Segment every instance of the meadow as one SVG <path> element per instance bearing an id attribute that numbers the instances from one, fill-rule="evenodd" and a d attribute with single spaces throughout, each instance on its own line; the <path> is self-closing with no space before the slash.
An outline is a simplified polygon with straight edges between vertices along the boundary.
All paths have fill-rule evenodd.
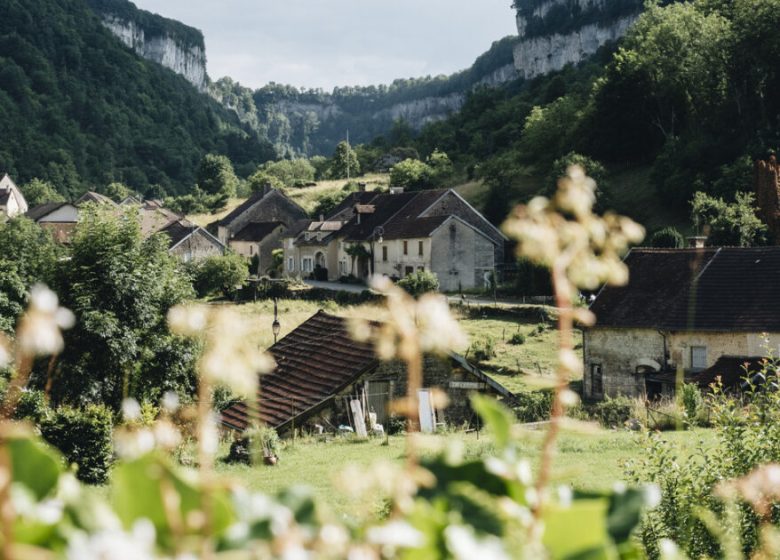
<path id="1" fill-rule="evenodd" d="M 382 438 L 363 441 L 338 437 L 319 442 L 312 439 L 284 440 L 279 464 L 275 466 L 253 466 L 219 463 L 217 471 L 228 480 L 234 480 L 251 489 L 273 494 L 291 486 L 304 485 L 312 490 L 322 504 L 326 504 L 332 514 L 343 516 L 374 515 L 381 511 L 384 496 L 378 491 L 357 501 L 350 497 L 349 488 L 356 473 L 368 473 L 370 467 L 378 462 L 400 465 L 405 457 L 406 442 L 404 436 L 390 436 L 387 445 Z M 593 433 L 564 433 L 560 438 L 553 473 L 553 483 L 560 485 L 571 485 L 579 489 L 596 490 L 609 490 L 617 481 L 626 481 L 624 465 L 627 460 L 642 458 L 646 452 L 645 442 L 647 437 L 644 433 L 624 431 L 600 430 Z M 486 433 L 469 432 L 428 436 L 422 440 L 430 451 L 446 447 L 461 452 L 465 458 L 489 456 L 493 450 L 491 436 Z M 692 454 L 700 441 L 710 441 L 713 436 L 711 430 L 673 431 L 661 435 L 680 450 L 681 456 Z M 543 431 L 524 431 L 519 442 L 520 455 L 528 458 L 535 468 L 537 462 Z M 228 449 L 223 446 L 223 455 Z"/>

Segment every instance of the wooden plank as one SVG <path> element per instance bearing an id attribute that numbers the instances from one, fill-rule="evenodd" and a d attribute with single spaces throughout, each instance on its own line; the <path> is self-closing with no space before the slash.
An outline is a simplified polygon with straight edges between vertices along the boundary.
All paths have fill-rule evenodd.
<path id="1" fill-rule="evenodd" d="M 482 390 L 487 388 L 487 384 L 481 382 L 459 381 L 449 381 L 449 387 L 455 389 L 467 389 Z"/>

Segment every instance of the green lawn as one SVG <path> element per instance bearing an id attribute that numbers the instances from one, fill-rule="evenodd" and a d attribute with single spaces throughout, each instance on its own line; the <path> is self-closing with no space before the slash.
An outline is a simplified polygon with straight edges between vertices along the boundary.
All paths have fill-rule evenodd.
<path id="1" fill-rule="evenodd" d="M 219 464 L 219 474 L 240 482 L 253 490 L 272 493 L 293 485 L 303 484 L 313 489 L 316 495 L 337 515 L 361 515 L 374 514 L 379 510 L 383 497 L 379 492 L 361 502 L 353 501 L 344 489 L 343 474 L 347 467 L 358 467 L 358 472 L 366 472 L 379 462 L 390 462 L 400 464 L 405 456 L 405 438 L 393 435 L 386 446 L 380 439 L 357 442 L 337 438 L 327 442 L 301 441 L 285 441 L 278 466 L 250 466 Z M 642 458 L 645 453 L 643 434 L 624 431 L 601 431 L 594 434 L 566 433 L 561 436 L 553 473 L 553 483 L 558 484 L 569 484 L 582 489 L 599 489 L 610 488 L 618 481 L 624 480 L 624 462 L 630 459 Z M 486 434 L 469 433 L 432 436 L 426 440 L 431 447 L 440 448 L 446 445 L 462 446 L 467 456 L 489 455 L 492 451 L 492 443 Z M 706 429 L 686 432 L 668 432 L 662 436 L 677 444 L 684 457 L 700 439 L 711 440 L 712 432 Z M 543 431 L 528 434 L 521 444 L 522 455 L 527 457 L 536 465 Z"/>

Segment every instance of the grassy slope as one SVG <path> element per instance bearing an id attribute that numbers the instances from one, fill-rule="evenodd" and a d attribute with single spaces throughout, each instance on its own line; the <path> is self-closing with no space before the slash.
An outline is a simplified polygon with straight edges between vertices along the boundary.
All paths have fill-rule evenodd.
<path id="1" fill-rule="evenodd" d="M 285 190 L 286 194 L 308 212 L 312 212 L 316 206 L 319 199 L 324 195 L 339 191 L 347 184 L 347 180 L 330 180 L 326 181 L 319 181 L 315 187 L 289 188 Z M 234 198 L 229 200 L 225 208 L 216 213 L 195 214 L 187 217 L 196 224 L 204 227 L 211 223 L 224 217 L 242 203 L 246 199 L 240 198 Z M 359 178 L 358 181 L 366 182 L 368 191 L 388 185 L 388 176 L 383 174 L 370 174 Z"/>
<path id="2" fill-rule="evenodd" d="M 221 474 L 238 480 L 255 490 L 273 493 L 291 485 L 302 484 L 309 486 L 337 515 L 362 516 L 376 514 L 381 504 L 382 496 L 378 491 L 357 502 L 348 497 L 343 485 L 344 471 L 349 465 L 365 471 L 378 462 L 390 462 L 399 464 L 405 456 L 405 442 L 401 436 L 392 436 L 387 447 L 380 440 L 356 442 L 336 438 L 328 442 L 301 441 L 295 442 L 285 441 L 279 466 L 274 467 L 260 466 L 254 467 L 221 464 L 218 469 Z M 616 481 L 624 479 L 624 464 L 627 460 L 642 458 L 644 453 L 643 435 L 630 432 L 601 431 L 590 435 L 568 433 L 561 436 L 552 481 L 557 484 L 570 484 L 582 489 L 602 489 L 612 487 Z M 493 447 L 488 436 L 471 433 L 442 436 L 432 436 L 427 440 L 431 446 L 440 447 L 460 441 L 467 456 L 478 456 L 491 453 Z M 692 451 L 700 439 L 711 440 L 712 432 L 704 430 L 692 432 L 669 432 L 663 436 L 678 445 L 683 457 Z M 529 433 L 521 445 L 521 455 L 528 457 L 536 464 L 543 432 Z"/>

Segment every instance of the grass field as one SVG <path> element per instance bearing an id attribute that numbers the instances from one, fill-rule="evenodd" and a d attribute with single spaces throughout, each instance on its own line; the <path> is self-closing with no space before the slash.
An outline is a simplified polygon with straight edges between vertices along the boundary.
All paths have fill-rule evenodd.
<path id="1" fill-rule="evenodd" d="M 268 493 L 274 493 L 289 486 L 301 484 L 308 486 L 336 515 L 371 515 L 379 510 L 383 496 L 377 493 L 360 502 L 352 501 L 343 487 L 343 472 L 348 468 L 366 472 L 377 462 L 400 463 L 405 456 L 405 439 L 400 436 L 391 436 L 388 445 L 383 445 L 383 440 L 371 440 L 360 442 L 336 438 L 328 442 L 315 442 L 311 440 L 285 441 L 279 465 L 272 467 L 219 464 L 218 471 L 224 476 L 237 480 L 252 489 Z M 605 489 L 624 479 L 624 464 L 627 460 L 641 458 L 645 453 L 643 434 L 624 431 L 601 431 L 591 435 L 566 433 L 561 436 L 553 473 L 553 483 L 558 484 L 570 484 L 581 489 Z M 492 454 L 493 447 L 489 435 L 470 433 L 429 436 L 426 441 L 433 448 L 454 445 L 463 449 L 466 457 Z M 662 436 L 674 443 L 684 457 L 692 452 L 699 440 L 712 440 L 712 432 L 705 430 L 683 432 L 668 432 Z M 528 457 L 536 465 L 543 432 L 530 433 L 521 444 L 521 455 Z"/>

